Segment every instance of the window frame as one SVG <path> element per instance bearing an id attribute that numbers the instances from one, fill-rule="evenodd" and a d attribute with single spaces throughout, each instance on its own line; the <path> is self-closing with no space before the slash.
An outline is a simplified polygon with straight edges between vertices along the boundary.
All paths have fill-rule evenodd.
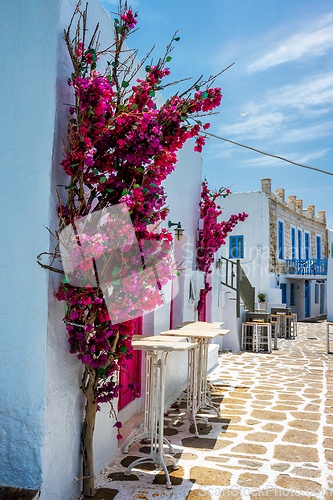
<path id="1" fill-rule="evenodd" d="M 230 235 L 229 238 L 229 258 L 232 259 L 243 259 L 244 257 L 244 235 Z M 235 242 L 235 247 L 232 246 L 232 241 L 233 237 L 236 241 Z M 239 250 L 239 244 L 241 241 L 241 256 Z M 236 255 L 233 255 L 233 250 L 236 250 Z"/>

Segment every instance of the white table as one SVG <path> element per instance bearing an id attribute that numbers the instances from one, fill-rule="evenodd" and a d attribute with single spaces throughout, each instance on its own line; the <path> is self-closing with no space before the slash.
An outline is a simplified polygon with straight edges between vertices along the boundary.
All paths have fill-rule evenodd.
<path id="1" fill-rule="evenodd" d="M 166 486 L 169 490 L 172 487 L 169 475 L 164 460 L 165 457 L 171 462 L 175 471 L 178 467 L 175 458 L 169 455 L 165 455 L 163 451 L 163 443 L 166 441 L 170 449 L 171 444 L 164 438 L 164 402 L 166 362 L 169 352 L 178 352 L 195 350 L 197 343 L 193 343 L 171 340 L 173 341 L 152 337 L 149 338 L 141 337 L 141 339 L 132 341 L 132 346 L 134 350 L 145 350 L 147 355 L 146 372 L 145 397 L 145 427 L 144 431 L 141 435 L 134 438 L 129 442 L 125 449 L 127 449 L 135 440 L 150 437 L 151 450 L 149 455 L 138 459 L 128 466 L 124 473 L 125 476 L 130 476 L 132 468 L 141 463 L 149 461 L 161 466 L 165 473 L 166 477 Z M 159 375 L 159 385 L 158 382 L 158 373 Z"/>
<path id="2" fill-rule="evenodd" d="M 200 410 L 208 409 L 214 411 L 218 417 L 220 412 L 213 404 L 209 396 L 207 381 L 207 370 L 209 341 L 214 338 L 220 335 L 226 335 L 230 331 L 220 329 L 221 323 L 194 322 L 190 323 L 180 324 L 181 328 L 178 329 L 161 332 L 161 336 L 190 337 L 192 342 L 196 342 L 197 348 L 193 353 L 189 353 L 187 393 L 187 411 L 173 419 L 169 424 L 170 426 L 176 419 L 189 418 L 194 424 L 196 437 L 199 437 L 196 419 L 199 418 L 207 423 L 207 419 L 203 417 L 198 417 Z"/>

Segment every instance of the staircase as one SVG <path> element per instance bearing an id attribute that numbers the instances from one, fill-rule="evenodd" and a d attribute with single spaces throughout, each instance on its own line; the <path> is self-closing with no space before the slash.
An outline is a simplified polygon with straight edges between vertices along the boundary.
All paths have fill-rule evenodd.
<path id="1" fill-rule="evenodd" d="M 222 275 L 221 284 L 235 291 L 236 291 L 237 309 L 237 317 L 240 318 L 240 300 L 241 298 L 249 311 L 253 312 L 255 307 L 255 290 L 252 286 L 243 269 L 238 258 L 236 262 L 221 256 L 222 264 Z"/>

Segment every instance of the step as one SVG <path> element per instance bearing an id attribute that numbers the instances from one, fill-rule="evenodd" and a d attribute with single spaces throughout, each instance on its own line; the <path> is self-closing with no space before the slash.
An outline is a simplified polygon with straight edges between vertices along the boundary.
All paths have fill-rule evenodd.
<path id="1" fill-rule="evenodd" d="M 37 500 L 39 497 L 39 492 L 38 490 L 34 490 L 20 489 L 12 487 L 1 487 L 0 485 L 0 500 Z"/>

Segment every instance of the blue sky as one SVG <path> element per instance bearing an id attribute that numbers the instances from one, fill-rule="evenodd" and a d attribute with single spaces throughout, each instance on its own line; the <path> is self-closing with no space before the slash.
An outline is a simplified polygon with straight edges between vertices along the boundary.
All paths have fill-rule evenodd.
<path id="1" fill-rule="evenodd" d="M 333 5 L 331 1 L 297 0 L 241 0 L 235 1 L 215 0 L 205 3 L 194 0 L 169 0 L 165 1 L 135 0 L 130 4 L 139 13 L 138 22 L 139 29 L 129 40 L 130 47 L 139 49 L 140 59 L 155 43 L 154 60 L 164 54 L 165 48 L 176 30 L 181 38 L 175 45 L 170 64 L 171 74 L 170 81 L 190 76 L 196 78 L 202 74 L 208 77 L 235 62 L 235 64 L 215 81 L 222 89 L 223 98 L 219 114 L 209 118 L 211 125 L 210 132 L 223 137 L 306 165 L 333 172 Z M 212 188 L 229 187 L 234 191 L 260 190 L 260 178 L 272 178 L 272 189 L 286 188 L 286 196 L 295 195 L 303 200 L 303 206 L 315 205 L 317 210 L 326 210 L 328 226 L 333 228 L 333 177 L 278 161 L 212 138 L 203 149 L 203 172 Z M 102 0 L 102 4 L 109 13 L 117 7 L 116 0 Z M 185 90 L 186 82 L 173 88 Z"/>

